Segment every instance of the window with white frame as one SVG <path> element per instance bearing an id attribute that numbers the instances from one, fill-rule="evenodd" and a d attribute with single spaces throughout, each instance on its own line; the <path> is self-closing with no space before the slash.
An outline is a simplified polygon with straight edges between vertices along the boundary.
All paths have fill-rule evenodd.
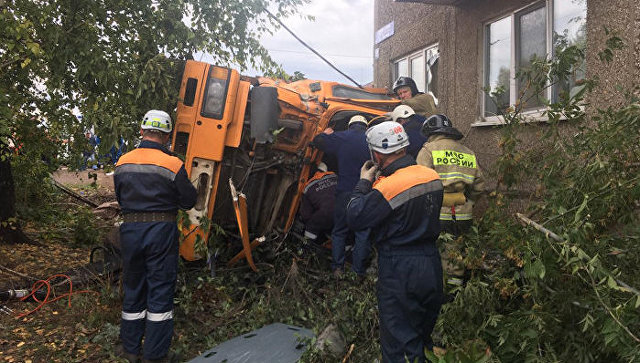
<path id="1" fill-rule="evenodd" d="M 420 92 L 431 93 L 437 103 L 438 91 L 438 87 L 437 83 L 438 75 L 438 66 L 439 52 L 438 45 L 435 44 L 394 61 L 393 74 L 393 81 L 402 76 L 407 76 L 412 78 L 416 83 L 417 87 Z"/>
<path id="2" fill-rule="evenodd" d="M 516 73 L 531 66 L 532 59 L 549 57 L 557 47 L 575 45 L 585 48 L 586 44 L 586 0 L 548 0 L 538 2 L 500 18 L 485 25 L 484 48 L 484 87 L 498 97 L 492 97 L 486 93 L 483 99 L 483 116 L 489 118 L 499 114 L 519 99 L 525 101 L 524 110 L 536 111 L 544 107 L 543 99 L 555 100 L 564 92 L 568 94 L 574 92 L 585 75 L 585 61 L 574 70 L 570 79 L 545 90 L 543 94 L 533 95 L 526 85 L 515 78 Z"/>

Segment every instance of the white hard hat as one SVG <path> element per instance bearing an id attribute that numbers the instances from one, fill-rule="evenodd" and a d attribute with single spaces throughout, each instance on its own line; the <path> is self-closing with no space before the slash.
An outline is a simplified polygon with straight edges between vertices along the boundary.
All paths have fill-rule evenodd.
<path id="1" fill-rule="evenodd" d="M 393 121 L 385 121 L 368 129 L 366 133 L 366 139 L 370 149 L 383 154 L 391 154 L 409 145 L 409 139 L 402 125 Z"/>
<path id="2" fill-rule="evenodd" d="M 409 106 L 405 105 L 398 105 L 393 111 L 391 115 L 393 121 L 398 122 L 396 121 L 400 118 L 407 118 L 415 114 L 414 110 Z"/>
<path id="3" fill-rule="evenodd" d="M 150 110 L 144 115 L 143 120 L 141 125 L 141 129 L 146 130 L 154 130 L 166 133 L 170 133 L 172 130 L 172 123 L 169 114 L 163 111 L 159 110 Z"/>
<path id="4" fill-rule="evenodd" d="M 355 123 L 359 123 L 358 122 L 362 123 L 366 126 L 367 125 L 367 121 L 365 117 L 361 115 L 355 115 L 351 117 L 348 123 L 348 126 L 350 126 Z"/>
<path id="5" fill-rule="evenodd" d="M 323 162 L 321 162 L 317 164 L 317 169 L 323 172 L 327 172 L 328 168 L 326 164 Z"/>

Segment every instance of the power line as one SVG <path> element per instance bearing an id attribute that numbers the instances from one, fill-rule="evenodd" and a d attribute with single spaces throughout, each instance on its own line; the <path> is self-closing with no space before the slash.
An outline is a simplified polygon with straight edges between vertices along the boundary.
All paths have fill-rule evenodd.
<path id="1" fill-rule="evenodd" d="M 283 52 L 301 54 L 309 54 L 309 52 L 305 51 L 301 51 L 282 49 L 273 49 L 265 48 L 269 51 L 278 52 Z M 363 56 L 347 55 L 329 54 L 325 54 L 328 56 L 339 57 L 351 58 L 355 58 L 370 59 L 374 57 L 370 56 Z"/>
<path id="2" fill-rule="evenodd" d="M 326 63 L 343 76 L 352 82 L 360 88 L 362 89 L 364 88 L 360 84 L 340 70 L 329 61 L 325 58 L 319 53 L 307 44 L 301 39 L 291 30 L 280 20 L 271 13 L 268 9 L 264 8 L 265 12 L 274 20 L 277 22 L 295 38 L 303 45 L 306 47 L 319 57 Z"/>

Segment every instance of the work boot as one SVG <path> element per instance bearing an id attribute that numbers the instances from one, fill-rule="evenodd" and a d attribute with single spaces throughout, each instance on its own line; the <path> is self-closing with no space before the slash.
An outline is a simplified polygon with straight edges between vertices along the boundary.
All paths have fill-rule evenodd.
<path id="1" fill-rule="evenodd" d="M 122 345 L 118 345 L 115 349 L 115 354 L 119 357 L 124 359 L 128 362 L 131 363 L 136 363 L 140 362 L 140 358 L 139 355 L 125 351 Z"/>

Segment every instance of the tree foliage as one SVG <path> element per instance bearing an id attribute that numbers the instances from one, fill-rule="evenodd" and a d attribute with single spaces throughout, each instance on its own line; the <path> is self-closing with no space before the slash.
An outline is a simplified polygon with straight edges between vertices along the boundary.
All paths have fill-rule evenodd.
<path id="1" fill-rule="evenodd" d="M 138 119 L 150 107 L 173 110 L 181 74 L 180 62 L 191 58 L 195 52 L 209 52 L 217 64 L 234 64 L 242 68 L 251 66 L 264 70 L 279 68 L 259 43 L 260 34 L 271 31 L 277 26 L 264 15 L 263 8 L 268 6 L 277 7 L 279 16 L 290 16 L 304 0 L 208 1 L 197 0 L 177 1 L 108 1 L 104 2 L 84 1 L 30 1 L 14 0 L 6 3 L 1 12 L 3 48 L 0 57 L 2 87 L 9 92 L 3 95 L 3 135 L 7 135 L 7 120 L 16 110 L 39 121 L 45 121 L 50 132 L 60 131 L 64 135 L 73 134 L 77 127 L 95 126 L 102 136 L 129 134 L 136 129 Z M 84 116 L 83 125 L 79 125 L 70 112 L 76 106 Z"/>
<path id="2" fill-rule="evenodd" d="M 522 100 L 503 114 L 506 124 L 501 131 L 502 155 L 497 163 L 499 188 L 482 220 L 458 245 L 458 256 L 471 272 L 471 280 L 458 294 L 454 302 L 445 306 L 439 322 L 445 344 L 452 348 L 444 361 L 459 361 L 462 354 L 481 352 L 466 361 L 521 361 L 552 362 L 637 361 L 640 357 L 640 295 L 637 262 L 640 258 L 638 219 L 640 215 L 640 136 L 637 131 L 640 121 L 640 103 L 631 96 L 624 107 L 600 110 L 589 116 L 583 111 L 584 95 L 598 85 L 588 81 L 568 92 L 561 93 L 556 102 L 546 101 L 548 124 L 531 126 L 521 112 L 527 100 Z M 559 49 L 554 59 L 533 61 L 531 69 L 517 75 L 535 91 L 522 93 L 527 96 L 560 83 L 584 57 L 583 50 L 575 46 Z M 536 228 L 524 226 L 514 214 L 514 209 L 520 208 L 506 191 L 515 186 L 528 190 L 528 214 L 543 226 Z M 539 133 L 534 147 L 523 147 L 520 137 L 526 131 Z M 622 45 L 622 40 L 613 34 L 602 54 L 611 54 Z"/>
<path id="3" fill-rule="evenodd" d="M 104 154 L 122 136 L 131 142 L 135 137 L 142 114 L 152 107 L 172 112 L 176 105 L 183 62 L 191 58 L 195 52 L 209 52 L 218 65 L 233 64 L 242 69 L 251 66 L 268 72 L 279 69 L 259 42 L 259 36 L 278 27 L 263 11 L 268 6 L 281 17 L 291 16 L 306 0 L 208 0 L 64 1 L 0 0 L 0 126 L 0 162 L 7 162 L 9 157 L 18 158 L 23 154 L 15 153 L 14 146 L 37 149 L 38 158 L 53 159 L 81 152 L 86 141 L 83 133 L 90 128 L 102 138 L 100 154 Z M 57 148 L 43 148 L 38 141 L 51 140 Z M 65 154 L 59 149 L 64 139 L 71 145 Z M 79 112 L 84 116 L 81 120 L 73 114 Z M 38 139 L 30 138 L 37 133 L 42 136 Z"/>

